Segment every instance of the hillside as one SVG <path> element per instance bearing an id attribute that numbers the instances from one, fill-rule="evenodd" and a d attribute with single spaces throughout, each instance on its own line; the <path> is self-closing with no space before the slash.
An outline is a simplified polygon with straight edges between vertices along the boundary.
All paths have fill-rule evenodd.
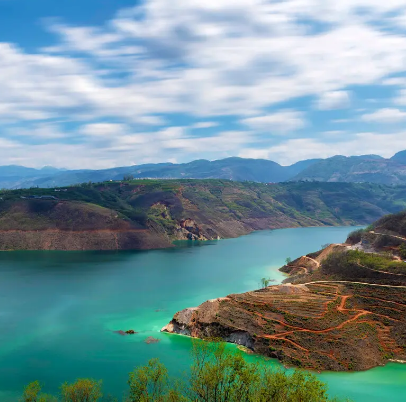
<path id="1" fill-rule="evenodd" d="M 297 181 L 303 180 L 310 181 L 335 182 L 364 182 L 379 183 L 387 185 L 397 185 L 406 183 L 406 162 L 400 153 L 391 159 L 385 159 L 374 155 L 347 157 L 341 156 L 337 156 L 323 160 L 311 165 L 303 170 L 297 175 L 290 180 Z"/>
<path id="2" fill-rule="evenodd" d="M 290 276 L 283 285 L 273 286 L 242 294 L 235 294 L 206 302 L 196 308 L 189 308 L 176 314 L 173 319 L 163 330 L 198 337 L 220 337 L 227 341 L 239 344 L 266 356 L 278 358 L 286 365 L 318 370 L 348 371 L 369 369 L 392 360 L 406 360 L 406 263 L 399 260 L 402 246 L 378 255 L 382 248 L 377 249 L 361 240 L 355 244 L 332 245 L 323 250 L 297 259 L 281 269 Z M 384 218 L 373 225 L 373 229 L 385 228 L 395 236 L 402 237 L 397 226 L 400 214 Z M 406 213 L 402 213 L 403 229 Z M 371 228 L 362 232 L 367 235 Z"/>
<path id="3" fill-rule="evenodd" d="M 391 160 L 397 163 L 401 164 L 406 165 L 406 150 L 404 151 L 399 152 L 392 157 Z"/>
<path id="4" fill-rule="evenodd" d="M 255 230 L 305 226 L 367 224 L 390 212 L 396 212 L 406 207 L 406 189 L 364 184 L 322 183 L 287 183 L 272 185 L 215 180 L 136 180 L 127 182 L 108 182 L 53 189 L 3 190 L 0 195 L 0 249 L 52 249 L 69 250 L 92 249 L 142 249 L 170 247 L 175 239 L 206 240 L 241 236 Z"/>

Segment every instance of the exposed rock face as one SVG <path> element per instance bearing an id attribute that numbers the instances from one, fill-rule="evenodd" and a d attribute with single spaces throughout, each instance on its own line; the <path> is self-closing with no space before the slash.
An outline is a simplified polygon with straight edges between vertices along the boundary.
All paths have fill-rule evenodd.
<path id="1" fill-rule="evenodd" d="M 193 219 L 186 219 L 180 221 L 176 228 L 177 230 L 176 237 L 179 238 L 191 240 L 213 240 L 212 236 L 208 236 L 203 234 L 201 230 L 197 224 Z M 215 234 L 215 235 L 217 239 L 217 234 Z"/>

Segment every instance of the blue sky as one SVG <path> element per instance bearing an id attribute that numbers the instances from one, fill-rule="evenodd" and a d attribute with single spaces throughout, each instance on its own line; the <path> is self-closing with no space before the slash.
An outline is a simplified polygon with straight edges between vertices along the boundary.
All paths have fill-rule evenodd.
<path id="1" fill-rule="evenodd" d="M 40 167 L 47 165 L 69 168 L 101 168 L 163 161 L 182 162 L 203 158 L 212 160 L 232 156 L 272 159 L 285 165 L 304 159 L 337 155 L 378 154 L 387 157 L 406 148 L 406 0 L 186 0 L 148 0 L 135 2 L 128 0 L 0 0 L 0 163 Z"/>

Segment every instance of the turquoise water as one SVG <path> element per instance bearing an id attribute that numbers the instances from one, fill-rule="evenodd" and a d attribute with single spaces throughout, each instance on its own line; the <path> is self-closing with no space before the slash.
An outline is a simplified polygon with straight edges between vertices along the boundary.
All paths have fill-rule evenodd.
<path id="1" fill-rule="evenodd" d="M 183 373 L 189 365 L 190 340 L 186 337 L 159 333 L 160 329 L 169 322 L 175 312 L 186 307 L 196 306 L 208 299 L 257 288 L 261 278 L 267 275 L 279 283 L 284 277 L 277 269 L 283 264 L 286 257 L 294 258 L 317 249 L 324 243 L 342 242 L 353 228 L 307 228 L 257 232 L 237 239 L 200 243 L 181 243 L 177 248 L 157 251 L 108 253 L 102 252 L 0 252 L 0 402 L 16 402 L 24 384 L 37 379 L 44 383 L 48 392 L 56 393 L 61 383 L 81 377 L 91 377 L 104 380 L 104 390 L 118 397 L 126 390 L 128 374 L 134 366 L 146 363 L 151 357 L 159 357 L 167 366 L 173 375 Z M 404 402 L 406 398 L 406 365 L 391 364 L 385 367 L 359 373 L 324 373 L 319 376 L 329 384 L 331 395 L 346 396 L 357 402 Z M 122 337 L 112 331 L 134 329 L 138 335 Z M 149 336 L 159 338 L 161 342 L 148 345 L 143 341 Z M 266 364 L 278 365 L 277 361 L 270 361 Z M 248 355 L 247 359 L 262 359 Z"/>

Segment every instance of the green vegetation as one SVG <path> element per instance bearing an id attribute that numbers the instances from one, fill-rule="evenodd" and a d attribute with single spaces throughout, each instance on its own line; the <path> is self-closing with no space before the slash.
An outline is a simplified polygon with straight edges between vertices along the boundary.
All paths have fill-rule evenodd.
<path id="1" fill-rule="evenodd" d="M 390 255 L 377 254 L 369 253 L 365 253 L 361 251 L 352 250 L 347 253 L 347 262 L 351 264 L 355 264 L 362 267 L 377 271 L 384 271 L 390 273 L 402 274 L 406 274 L 406 265 L 403 261 L 399 261 L 393 260 Z"/>
<path id="2" fill-rule="evenodd" d="M 362 239 L 362 237 L 365 232 L 365 230 L 363 229 L 359 229 L 352 232 L 348 235 L 347 241 L 352 244 L 356 244 L 360 242 Z"/>
<path id="3" fill-rule="evenodd" d="M 262 288 L 265 288 L 269 286 L 269 284 L 272 280 L 271 279 L 263 278 L 262 277 L 261 282 Z"/>
<path id="4" fill-rule="evenodd" d="M 95 402 L 99 400 L 103 395 L 101 391 L 102 382 L 89 379 L 78 379 L 75 383 L 71 384 L 67 383 L 64 383 L 61 388 L 62 402 Z"/>
<path id="5" fill-rule="evenodd" d="M 247 362 L 241 355 L 227 351 L 225 344 L 220 342 L 194 341 L 192 354 L 193 362 L 188 379 L 184 382 L 170 380 L 165 366 L 156 359 L 150 360 L 146 366 L 139 367 L 129 374 L 129 392 L 124 402 L 275 402 L 324 402 L 333 401 L 328 397 L 326 385 L 320 381 L 312 374 L 300 371 L 296 371 L 290 375 L 281 370 L 272 370 L 263 365 Z M 64 384 L 61 389 L 61 395 L 60 399 L 41 394 L 41 386 L 37 381 L 27 385 L 21 402 L 91 402 L 102 401 L 101 383 L 93 380 L 81 379 L 72 384 Z"/>
<path id="6" fill-rule="evenodd" d="M 123 181 L 132 181 L 134 178 L 135 177 L 131 174 L 127 174 L 123 176 Z"/>
<path id="7" fill-rule="evenodd" d="M 292 262 L 292 258 L 291 257 L 287 257 L 285 261 L 286 263 L 286 265 L 288 265 Z"/>
<path id="8" fill-rule="evenodd" d="M 399 253 L 401 258 L 404 260 L 406 260 L 406 244 L 402 244 L 399 249 Z"/>

